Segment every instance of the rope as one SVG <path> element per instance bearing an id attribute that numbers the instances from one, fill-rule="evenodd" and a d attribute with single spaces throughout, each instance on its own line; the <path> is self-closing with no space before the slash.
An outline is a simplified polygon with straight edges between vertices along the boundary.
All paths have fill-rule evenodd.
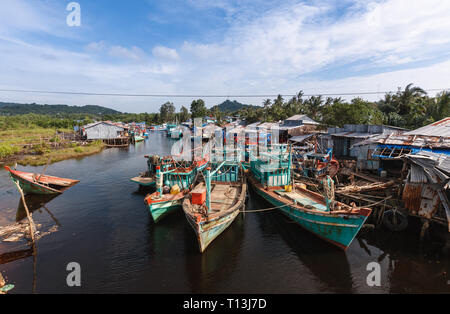
<path id="1" fill-rule="evenodd" d="M 262 209 L 254 210 L 240 210 L 240 212 L 250 213 L 257 212 L 261 212 L 273 210 L 288 206 L 293 205 L 295 205 L 295 203 L 290 203 L 292 204 L 288 204 L 274 207 Z"/>
<path id="2" fill-rule="evenodd" d="M 367 208 L 377 205 L 386 201 L 387 201 L 387 200 L 392 198 L 392 196 L 390 196 L 386 198 L 379 201 L 365 206 L 357 207 L 358 209 L 363 208 Z"/>

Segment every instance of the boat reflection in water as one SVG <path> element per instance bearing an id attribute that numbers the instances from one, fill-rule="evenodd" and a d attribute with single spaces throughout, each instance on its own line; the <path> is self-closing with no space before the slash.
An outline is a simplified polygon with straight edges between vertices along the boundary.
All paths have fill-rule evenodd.
<path id="1" fill-rule="evenodd" d="M 375 231 L 367 232 L 362 233 L 359 240 L 360 244 L 369 255 L 375 255 L 374 259 L 382 265 L 381 273 L 386 272 L 389 282 L 389 289 L 385 292 L 392 293 L 419 293 L 425 291 L 432 293 L 441 293 L 444 291 L 450 292 L 450 258 L 443 253 L 444 243 L 437 241 L 432 244 L 422 248 L 415 242 L 411 240 L 410 232 L 399 232 L 393 233 L 386 230 L 380 229 Z M 382 253 L 377 256 L 372 252 L 374 247 L 381 250 Z"/>
<path id="2" fill-rule="evenodd" d="M 192 231 L 189 226 L 184 237 L 186 249 L 185 260 L 185 266 L 188 279 L 188 283 L 192 293 L 213 293 L 219 290 L 221 283 L 226 282 L 229 277 L 235 272 L 243 249 L 243 243 L 245 235 L 245 227 L 244 229 L 245 220 L 244 215 L 239 215 L 235 220 L 233 224 L 222 233 L 203 253 L 199 253 L 196 240 L 192 235 Z"/>
<path id="3" fill-rule="evenodd" d="M 317 237 L 293 223 L 281 213 L 277 211 L 272 211 L 262 214 L 259 220 L 262 233 L 267 236 L 271 234 L 282 236 L 281 237 L 305 268 L 309 270 L 312 275 L 312 280 L 318 284 L 320 290 L 324 292 L 349 293 L 353 293 L 353 284 L 351 271 L 346 252 L 331 246 Z"/>
<path id="4" fill-rule="evenodd" d="M 41 211 L 41 208 L 48 213 L 53 220 L 57 221 L 57 220 L 45 205 L 58 196 L 59 195 L 48 195 L 26 194 L 25 197 L 25 201 L 27 205 L 29 211 L 32 213 L 37 210 Z M 27 217 L 26 211 L 21 198 L 19 198 L 19 202 L 18 207 L 16 214 L 16 223 Z M 56 223 L 59 225 L 59 222 Z"/>

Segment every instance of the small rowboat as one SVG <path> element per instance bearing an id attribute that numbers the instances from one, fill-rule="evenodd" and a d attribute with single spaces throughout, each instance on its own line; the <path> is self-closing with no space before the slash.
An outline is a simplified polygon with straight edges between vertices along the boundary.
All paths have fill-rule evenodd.
<path id="1" fill-rule="evenodd" d="M 222 162 L 212 173 L 208 167 L 206 170 L 206 185 L 204 181 L 197 185 L 184 200 L 183 205 L 183 210 L 188 221 L 195 233 L 198 241 L 199 249 L 202 254 L 209 244 L 230 226 L 239 214 L 241 209 L 245 204 L 245 200 L 247 189 L 244 175 L 239 176 L 240 168 L 239 163 L 228 163 Z M 219 169 L 224 170 L 218 174 Z"/>
<path id="2" fill-rule="evenodd" d="M 79 182 L 79 180 L 74 180 L 70 179 L 38 174 L 31 173 L 14 170 L 7 166 L 5 168 L 10 174 L 12 180 L 20 185 L 25 194 L 62 194 L 63 192 Z"/>
<path id="3" fill-rule="evenodd" d="M 136 142 L 140 142 L 145 140 L 145 138 L 141 136 L 135 135 L 134 138 L 135 143 Z"/>

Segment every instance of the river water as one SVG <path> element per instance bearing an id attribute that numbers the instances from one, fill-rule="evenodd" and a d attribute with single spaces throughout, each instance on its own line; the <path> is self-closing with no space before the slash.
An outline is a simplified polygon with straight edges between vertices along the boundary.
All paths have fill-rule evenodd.
<path id="1" fill-rule="evenodd" d="M 394 233 L 383 230 L 362 230 L 346 252 L 342 252 L 303 230 L 276 211 L 241 214 L 231 226 L 209 246 L 203 254 L 199 253 L 195 237 L 181 210 L 155 224 L 143 202 L 145 193 L 139 192 L 137 186 L 129 179 L 146 169 L 144 154 L 167 155 L 173 142 L 162 133 L 155 132 L 144 142 L 132 145 L 127 149 L 108 149 L 99 154 L 76 160 L 66 160 L 49 166 L 47 174 L 76 179 L 82 181 L 56 198 L 45 200 L 40 197 L 28 200 L 34 209 L 33 216 L 41 232 L 54 231 L 37 241 L 37 255 L 35 259 L 31 256 L 20 258 L 3 253 L 28 249 L 24 243 L 0 243 L 0 271 L 15 287 L 10 293 L 149 293 L 416 293 L 450 293 L 450 258 L 441 253 L 441 243 L 432 243 L 422 250 L 418 246 L 418 233 L 413 224 L 404 232 Z M 18 192 L 11 182 L 6 171 L 0 169 L 0 226 L 12 223 L 23 213 Z M 81 265 L 81 287 L 69 287 L 66 282 L 67 266 L 72 261 Z M 380 266 L 380 286 L 369 286 L 367 264 L 376 261 Z M 250 190 L 247 209 L 271 207 Z M 19 167 L 20 170 L 40 173 L 43 167 Z"/>

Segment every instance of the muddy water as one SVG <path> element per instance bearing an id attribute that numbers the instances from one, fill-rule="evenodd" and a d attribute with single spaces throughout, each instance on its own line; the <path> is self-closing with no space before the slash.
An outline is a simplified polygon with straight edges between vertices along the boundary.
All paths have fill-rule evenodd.
<path id="1" fill-rule="evenodd" d="M 108 149 L 99 154 L 76 160 L 68 160 L 51 165 L 46 173 L 81 180 L 79 184 L 54 199 L 33 198 L 29 200 L 41 232 L 58 230 L 43 237 L 37 244 L 37 255 L 35 259 L 27 253 L 25 244 L 18 243 L 0 244 L 0 253 L 20 251 L 18 255 L 0 255 L 0 271 L 15 287 L 12 293 L 61 293 L 85 292 L 90 293 L 126 292 L 151 293 L 370 293 L 450 292 L 450 259 L 441 253 L 441 243 L 431 243 L 426 250 L 419 250 L 418 233 L 413 224 L 405 232 L 393 233 L 382 230 L 363 230 L 345 254 L 300 228 L 275 211 L 243 214 L 202 254 L 198 253 L 196 239 L 181 211 L 170 216 L 155 225 L 143 203 L 144 196 L 129 179 L 145 169 L 144 154 L 167 154 L 173 142 L 160 133 L 152 133 L 147 141 L 125 149 Z M 19 196 L 4 170 L 0 170 L 0 225 L 5 225 L 23 217 Z M 72 261 L 81 265 L 81 287 L 68 287 L 66 283 L 67 272 L 66 267 Z M 365 269 L 370 262 L 380 263 L 380 286 L 368 287 L 366 279 L 370 272 Z M 246 209 L 256 209 L 270 206 L 251 191 Z M 18 167 L 26 171 L 39 172 L 43 167 Z"/>

